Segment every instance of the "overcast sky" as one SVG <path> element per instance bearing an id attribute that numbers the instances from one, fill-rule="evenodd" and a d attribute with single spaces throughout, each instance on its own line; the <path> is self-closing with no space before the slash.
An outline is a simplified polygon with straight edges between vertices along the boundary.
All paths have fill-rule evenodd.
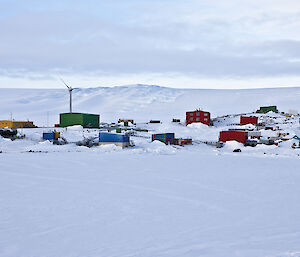
<path id="1" fill-rule="evenodd" d="M 121 85 L 140 83 L 186 88 L 240 88 L 290 86 L 300 86 L 300 0 L 294 0 L 168 0 L 55 0 L 0 0 L 0 87 L 61 87 L 58 77 L 62 77 L 71 84 L 77 87 L 87 87 Z"/>

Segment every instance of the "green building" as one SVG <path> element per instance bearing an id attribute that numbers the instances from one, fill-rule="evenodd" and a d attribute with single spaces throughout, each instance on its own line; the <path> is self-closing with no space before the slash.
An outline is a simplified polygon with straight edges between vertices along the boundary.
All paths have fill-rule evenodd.
<path id="1" fill-rule="evenodd" d="M 258 109 L 257 112 L 258 113 L 267 113 L 271 111 L 277 113 L 278 113 L 277 106 L 266 106 L 264 107 L 260 107 L 259 111 Z"/>
<path id="2" fill-rule="evenodd" d="M 80 125 L 84 127 L 85 128 L 99 128 L 100 117 L 101 116 L 96 114 L 78 113 L 61 113 L 60 116 L 60 127 L 64 127 L 76 125 Z"/>

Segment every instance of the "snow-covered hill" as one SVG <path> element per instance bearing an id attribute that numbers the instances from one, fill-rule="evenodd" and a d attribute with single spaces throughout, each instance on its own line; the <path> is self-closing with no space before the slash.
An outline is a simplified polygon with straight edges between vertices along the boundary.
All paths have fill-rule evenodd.
<path id="1" fill-rule="evenodd" d="M 288 88 L 260 89 L 234 90 L 185 89 L 176 89 L 157 86 L 143 85 L 136 85 L 115 87 L 103 87 L 74 90 L 73 99 L 73 112 L 82 112 L 97 113 L 101 115 L 101 121 L 106 122 L 111 122 L 115 121 L 119 118 L 132 118 L 139 122 L 146 121 L 152 119 L 170 120 L 174 117 L 184 119 L 186 111 L 201 108 L 211 112 L 213 117 L 220 115 L 235 113 L 251 112 L 256 110 L 259 106 L 270 105 L 277 105 L 280 111 L 287 111 L 290 109 L 300 110 L 300 87 Z M 12 112 L 14 119 L 19 120 L 29 119 L 35 121 L 37 125 L 43 126 L 47 124 L 47 112 L 49 119 L 49 126 L 58 123 L 58 114 L 61 112 L 68 112 L 68 91 L 64 89 L 1 89 L 0 91 L 1 98 L 0 119 L 9 119 Z"/>

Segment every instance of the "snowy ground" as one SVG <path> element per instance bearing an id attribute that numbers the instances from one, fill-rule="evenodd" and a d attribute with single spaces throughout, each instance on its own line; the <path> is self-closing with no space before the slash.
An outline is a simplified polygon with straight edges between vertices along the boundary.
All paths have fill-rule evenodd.
<path id="1" fill-rule="evenodd" d="M 18 133 L 26 135 L 25 139 L 11 141 L 0 137 L 0 256 L 7 257 L 185 257 L 211 256 L 216 257 L 238 256 L 247 257 L 300 257 L 300 174 L 299 163 L 300 149 L 291 149 L 294 139 L 282 142 L 277 146 L 259 145 L 255 147 L 246 147 L 232 141 L 219 149 L 200 142 L 207 141 L 217 141 L 220 130 L 238 128 L 239 115 L 216 119 L 215 128 L 197 124 L 186 126 L 169 122 L 173 118 L 183 118 L 185 111 L 196 109 L 197 97 L 203 100 L 213 116 L 238 113 L 235 109 L 239 106 L 242 112 L 252 112 L 264 98 L 268 104 L 278 104 L 279 110 L 300 109 L 300 104 L 296 97 L 299 88 L 293 89 L 234 91 L 184 90 L 168 89 L 157 87 L 134 87 L 83 90 L 84 95 L 77 107 L 91 108 L 98 113 L 111 118 L 103 121 L 112 121 L 124 117 L 139 120 L 137 126 L 150 132 L 137 132 L 132 138 L 136 147 L 125 149 L 110 145 L 91 147 L 78 146 L 74 143 L 86 137 L 96 137 L 99 130 L 83 130 L 77 127 L 65 129 L 56 128 L 70 144 L 60 146 L 41 140 L 42 133 L 51 131 L 55 128 L 22 129 Z M 51 112 L 56 112 L 56 118 L 65 101 L 62 92 L 53 90 L 44 95 L 44 90 L 32 90 L 30 97 L 22 92 L 1 89 L 5 97 L 0 114 L 8 113 L 10 108 L 21 116 L 30 113 L 36 118 L 38 126 L 45 123 L 44 114 L 51 107 L 50 102 L 55 100 L 59 102 L 50 111 L 50 123 L 54 119 Z M 299 116 L 287 118 L 279 114 L 259 115 L 260 121 L 278 127 L 278 131 L 261 130 L 263 138 L 274 137 L 279 132 L 290 133 L 287 137 L 300 136 Z M 175 132 L 175 137 L 192 138 L 195 144 L 185 147 L 165 145 L 160 142 L 151 142 L 150 137 L 155 132 Z M 144 124 L 151 118 L 164 120 L 161 124 Z M 245 101 L 250 94 L 253 98 L 253 104 Z M 238 154 L 232 151 L 237 148 L 242 149 Z M 108 100 L 104 101 L 100 94 L 107 96 Z M 121 93 L 125 98 L 117 101 Z M 98 99 L 105 102 L 98 103 Z"/>
<path id="2" fill-rule="evenodd" d="M 157 257 L 162 256 L 221 256 L 247 256 L 251 257 L 270 256 L 278 257 L 293 256 L 300 256 L 300 231 L 299 212 L 300 176 L 298 159 L 285 157 L 253 157 L 238 155 L 221 155 L 215 152 L 207 153 L 183 151 L 175 154 L 139 153 L 132 154 L 127 151 L 118 151 L 113 153 L 94 152 L 50 153 L 42 153 L 0 154 L 0 207 L 0 256 L 11 257 L 53 257 L 62 256 L 66 257 L 129 256 Z"/>

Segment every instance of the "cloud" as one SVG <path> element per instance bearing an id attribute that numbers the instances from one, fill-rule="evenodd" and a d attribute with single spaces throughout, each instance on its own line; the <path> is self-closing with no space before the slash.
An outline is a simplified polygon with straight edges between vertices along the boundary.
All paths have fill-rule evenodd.
<path id="1" fill-rule="evenodd" d="M 2 76 L 26 76 L 30 78 L 33 73 L 43 78 L 59 73 L 90 74 L 133 74 L 158 73 L 190 75 L 208 78 L 247 78 L 281 76 L 298 76 L 300 66 L 300 36 L 296 29 L 300 24 L 298 1 L 288 0 L 284 2 L 277 0 L 257 0 L 239 1 L 235 0 L 215 1 L 173 1 L 91 1 L 72 1 L 68 0 L 51 2 L 47 1 L 27 1 L 26 5 L 12 0 L 1 2 L 0 23 L 0 68 Z"/>

